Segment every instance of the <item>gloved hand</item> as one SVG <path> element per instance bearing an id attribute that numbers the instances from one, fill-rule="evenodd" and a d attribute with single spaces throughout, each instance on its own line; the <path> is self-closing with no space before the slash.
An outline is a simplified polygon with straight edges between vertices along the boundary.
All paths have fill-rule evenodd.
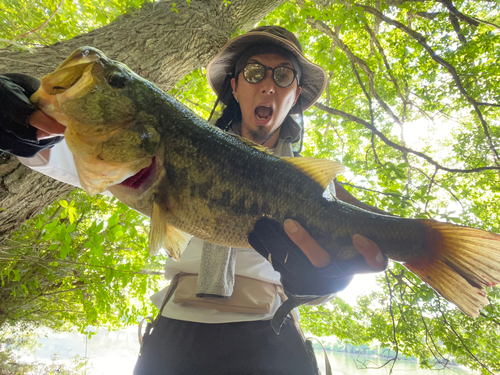
<path id="1" fill-rule="evenodd" d="M 48 139 L 38 140 L 37 133 L 37 129 L 29 124 L 28 119 L 37 109 L 30 103 L 29 98 L 40 86 L 40 81 L 36 78 L 28 75 L 16 73 L 0 74 L 0 150 L 19 156 L 26 157 L 32 157 L 40 151 L 51 147 L 55 144 L 61 141 L 64 137 L 54 137 Z"/>
<path id="2" fill-rule="evenodd" d="M 273 327 L 278 333 L 281 325 L 288 314 L 293 308 L 323 296 L 335 293 L 346 288 L 352 279 L 354 274 L 376 272 L 365 260 L 361 254 L 349 260 L 332 262 L 325 267 L 321 268 L 315 267 L 304 253 L 290 238 L 278 223 L 267 218 L 263 218 L 256 223 L 253 232 L 249 234 L 248 240 L 254 249 L 271 262 L 273 268 L 281 274 L 281 282 L 289 299 L 280 307 L 272 321 Z M 386 266 L 386 258 L 384 262 Z"/>

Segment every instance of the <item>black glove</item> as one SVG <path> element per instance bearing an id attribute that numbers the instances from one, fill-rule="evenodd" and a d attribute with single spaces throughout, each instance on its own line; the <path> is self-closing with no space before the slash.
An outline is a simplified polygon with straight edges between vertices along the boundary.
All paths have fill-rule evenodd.
<path id="1" fill-rule="evenodd" d="M 41 140 L 37 140 L 37 129 L 28 123 L 28 117 L 37 109 L 30 103 L 29 98 L 40 86 L 40 81 L 36 78 L 29 75 L 14 73 L 0 75 L 0 150 L 19 156 L 26 157 L 33 157 L 40 151 L 51 147 L 55 144 L 61 141 L 64 137 L 57 137 Z"/>
<path id="2" fill-rule="evenodd" d="M 274 269 L 281 274 L 281 282 L 289 299 L 279 308 L 274 317 L 272 323 L 274 329 L 278 333 L 281 326 L 288 313 L 294 308 L 315 299 L 341 291 L 346 288 L 351 281 L 354 274 L 374 272 L 361 254 L 349 260 L 344 260 L 333 262 L 325 268 L 316 268 L 302 251 L 288 236 L 280 224 L 273 220 L 266 218 L 262 218 L 255 224 L 254 231 L 249 234 L 248 241 L 257 252 L 270 261 Z"/>

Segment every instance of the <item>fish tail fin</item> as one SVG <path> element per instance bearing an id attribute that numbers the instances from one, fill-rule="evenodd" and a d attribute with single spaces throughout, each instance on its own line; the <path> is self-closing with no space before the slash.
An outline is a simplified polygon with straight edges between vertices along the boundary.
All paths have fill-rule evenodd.
<path id="1" fill-rule="evenodd" d="M 439 222 L 432 220 L 418 219 L 427 227 L 427 235 L 426 240 L 430 256 L 425 259 L 417 259 L 404 264 L 408 269 L 430 285 L 446 299 L 454 303 L 468 316 L 477 317 L 482 306 L 487 305 L 488 301 L 485 286 L 490 287 L 500 283 L 500 235 L 477 229 Z"/>

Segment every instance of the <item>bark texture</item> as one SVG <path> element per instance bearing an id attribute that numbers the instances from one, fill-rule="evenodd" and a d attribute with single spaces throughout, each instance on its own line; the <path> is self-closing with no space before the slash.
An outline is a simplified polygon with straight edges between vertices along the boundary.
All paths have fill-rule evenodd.
<path id="1" fill-rule="evenodd" d="M 32 170 L 20 163 L 17 157 L 5 153 L 0 156 L 0 241 L 21 225 L 26 220 L 38 214 L 44 207 L 72 189 L 72 186 L 59 182 Z"/>
<path id="2" fill-rule="evenodd" d="M 87 45 L 98 48 L 110 57 L 124 63 L 141 76 L 155 83 L 165 91 L 169 90 L 178 81 L 193 70 L 205 66 L 238 29 L 246 30 L 250 29 L 269 12 L 282 3 L 284 0 L 233 0 L 227 7 L 221 0 L 207 1 L 199 1 L 193 0 L 190 6 L 184 1 L 176 3 L 177 13 L 171 10 L 172 1 L 145 4 L 141 9 L 121 16 L 107 26 L 59 43 L 30 52 L 16 52 L 0 51 L 0 72 L 19 72 L 41 77 L 55 69 L 75 48 Z M 16 158 L 5 154 L 0 156 L 0 242 L 27 219 L 33 216 L 46 206 L 71 189 L 69 186 L 54 181 L 28 169 L 20 164 Z"/>

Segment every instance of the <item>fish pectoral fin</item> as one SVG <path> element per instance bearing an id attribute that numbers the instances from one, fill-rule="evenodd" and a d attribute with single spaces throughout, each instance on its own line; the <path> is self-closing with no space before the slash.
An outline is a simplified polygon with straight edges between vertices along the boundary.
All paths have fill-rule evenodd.
<path id="1" fill-rule="evenodd" d="M 166 224 L 166 230 L 167 234 L 164 241 L 164 247 L 169 255 L 171 257 L 178 261 L 182 252 L 186 248 L 188 243 L 192 237 L 192 235 L 182 231 L 172 225 Z"/>
<path id="2" fill-rule="evenodd" d="M 149 248 L 150 256 L 155 256 L 162 247 L 167 234 L 167 216 L 166 209 L 162 207 L 163 206 L 154 200 L 153 205 L 153 211 L 151 216 L 151 220 L 149 236 Z"/>
<path id="3" fill-rule="evenodd" d="M 296 168 L 318 183 L 325 189 L 328 185 L 336 176 L 338 174 L 344 171 L 344 164 L 327 159 L 319 159 L 308 157 L 282 157 L 282 159 L 293 165 Z"/>
<path id="4" fill-rule="evenodd" d="M 167 205 L 155 201 L 153 204 L 153 212 L 151 217 L 151 221 L 149 237 L 149 246 L 150 256 L 154 256 L 162 247 L 167 251 L 168 255 L 176 260 L 180 260 L 180 255 L 187 245 L 192 236 L 167 223 L 168 212 Z"/>

